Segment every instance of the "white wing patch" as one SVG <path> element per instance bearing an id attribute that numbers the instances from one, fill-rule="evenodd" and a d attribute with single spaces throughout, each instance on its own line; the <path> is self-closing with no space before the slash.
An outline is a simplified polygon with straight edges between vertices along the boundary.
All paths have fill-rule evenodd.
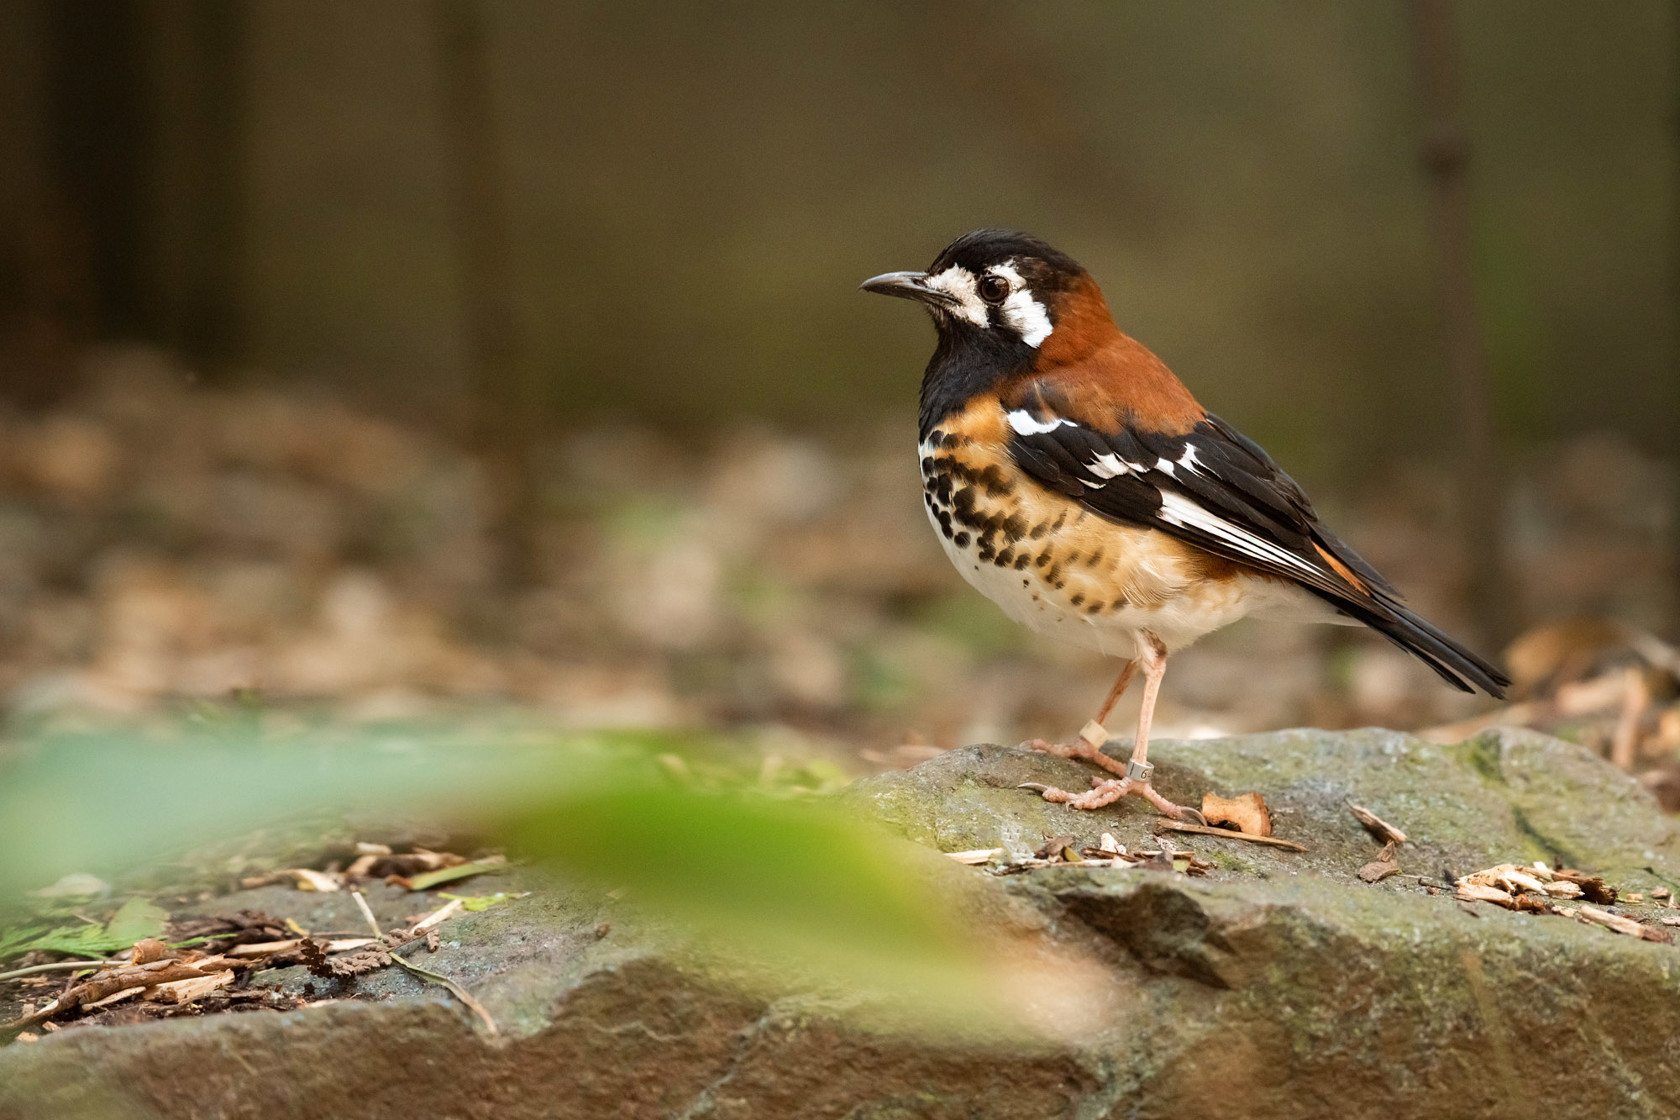
<path id="1" fill-rule="evenodd" d="M 1053 417 L 1047 421 L 1039 421 L 1023 408 L 1007 413 L 1007 419 L 1011 428 L 1019 435 L 1025 436 L 1045 434 L 1064 426 L 1075 427 L 1074 422 L 1060 417 Z"/>
<path id="2" fill-rule="evenodd" d="M 1250 557 L 1320 577 L 1324 574 L 1320 569 L 1265 539 L 1212 513 L 1198 503 L 1174 491 L 1162 489 L 1161 494 L 1161 507 L 1159 515 L 1163 521 L 1183 527 L 1194 528 L 1219 538 Z"/>

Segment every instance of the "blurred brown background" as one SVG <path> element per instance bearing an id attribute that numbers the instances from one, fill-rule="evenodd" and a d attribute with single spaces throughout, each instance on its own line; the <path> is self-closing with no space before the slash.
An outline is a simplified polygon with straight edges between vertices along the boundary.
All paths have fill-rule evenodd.
<path id="1" fill-rule="evenodd" d="M 1122 325 L 1161 353 L 1211 407 L 1270 447 L 1346 535 L 1430 612 L 1491 651 L 1528 632 L 1523 683 L 1552 707 L 1519 715 L 1599 742 L 1629 765 L 1666 767 L 1680 745 L 1661 639 L 1679 639 L 1677 257 L 1680 241 L 1680 8 L 1670 2 L 1091 3 L 591 4 L 511 0 L 12 0 L 0 9 L 0 681 L 13 721 L 129 718 L 242 696 L 274 717 L 402 720 L 463 711 L 584 726 L 721 727 L 763 737 L 783 753 L 831 748 L 890 761 L 964 740 L 1072 732 L 1104 690 L 1107 667 L 1022 635 L 949 573 L 921 518 L 911 450 L 915 385 L 931 341 L 924 322 L 855 292 L 868 274 L 923 265 L 956 233 L 982 224 L 1027 227 L 1080 258 L 1103 283 Z M 1187 654 L 1169 677 L 1162 714 L 1169 734 L 1362 721 L 1421 728 L 1482 711 L 1373 638 L 1336 632 L 1236 628 Z M 1453 191 L 1468 190 L 1468 227 L 1454 227 Z M 1558 689 L 1608 679 L 1587 702 Z M 1454 293 L 1455 258 L 1474 287 Z"/>

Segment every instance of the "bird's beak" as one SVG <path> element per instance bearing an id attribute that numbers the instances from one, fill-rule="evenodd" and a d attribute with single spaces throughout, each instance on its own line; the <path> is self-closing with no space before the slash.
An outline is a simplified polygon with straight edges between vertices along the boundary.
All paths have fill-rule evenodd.
<path id="1" fill-rule="evenodd" d="M 927 284 L 927 273 L 914 271 L 903 271 L 884 274 L 870 278 L 859 285 L 862 291 L 909 299 L 933 306 L 950 306 L 957 302 L 951 295 Z"/>

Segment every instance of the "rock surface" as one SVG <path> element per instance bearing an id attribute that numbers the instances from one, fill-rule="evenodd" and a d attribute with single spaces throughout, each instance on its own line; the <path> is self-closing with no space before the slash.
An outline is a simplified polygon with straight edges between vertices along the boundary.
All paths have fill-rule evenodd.
<path id="1" fill-rule="evenodd" d="M 1292 733 L 1158 745 L 1158 785 L 1178 802 L 1259 790 L 1272 810 L 1276 834 L 1309 847 L 1304 855 L 1217 837 L 1170 836 L 1216 865 L 1205 878 L 1137 868 L 1050 867 L 1004 876 L 952 865 L 935 871 L 1012 921 L 1102 963 L 1116 993 L 1106 1025 L 1075 1041 L 1000 1048 L 873 1035 L 833 1020 L 811 999 L 766 1000 L 711 987 L 647 935 L 602 925 L 600 899 L 559 889 L 451 923 L 450 944 L 426 963 L 474 990 L 504 1029 L 488 1040 L 444 994 L 389 972 L 359 983 L 377 1002 L 343 1001 L 282 1014 L 231 1014 L 110 1029 L 72 1029 L 0 1051 L 0 1118 L 117 1117 L 825 1117 L 872 1120 L 1070 1117 L 1307 1118 L 1382 1115 L 1477 1117 L 1680 1116 L 1680 949 L 1560 918 L 1458 903 L 1444 881 L 1501 861 L 1594 870 L 1627 891 L 1680 890 L 1680 833 L 1635 783 L 1574 746 L 1528 733 L 1491 733 L 1448 747 L 1385 731 Z M 1058 834 L 1092 845 L 1105 830 L 1133 850 L 1156 846 L 1149 809 L 1137 799 L 1091 814 L 1049 804 L 1013 787 L 1027 780 L 1083 788 L 1091 769 L 1068 760 L 982 745 L 857 783 L 843 796 L 911 841 L 947 851 L 997 846 L 1021 856 Z M 1407 831 L 1399 874 L 1369 885 L 1354 874 L 1379 848 L 1346 811 L 1351 799 Z M 1647 922 L 1680 911 L 1622 904 L 1612 909 Z M 321 912 L 315 922 L 353 929 L 353 916 Z"/>

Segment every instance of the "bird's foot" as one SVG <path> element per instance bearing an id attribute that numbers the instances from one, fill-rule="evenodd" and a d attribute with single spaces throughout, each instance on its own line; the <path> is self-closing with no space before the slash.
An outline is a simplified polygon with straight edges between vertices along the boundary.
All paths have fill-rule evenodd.
<path id="1" fill-rule="evenodd" d="M 1018 787 L 1035 791 L 1046 801 L 1063 804 L 1082 810 L 1093 810 L 1105 807 L 1127 796 L 1140 796 L 1151 802 L 1163 816 L 1176 820 L 1185 820 L 1205 825 L 1206 821 L 1198 810 L 1190 807 L 1177 805 L 1156 791 L 1148 778 L 1127 777 L 1115 779 L 1092 778 L 1093 788 L 1088 792 L 1076 794 L 1057 788 L 1036 783 L 1025 783 Z"/>
<path id="2" fill-rule="evenodd" d="M 1037 737 L 1022 744 L 1025 748 L 1068 758 L 1091 762 L 1123 778 L 1128 770 L 1125 763 L 1104 753 L 1101 748 L 1109 737 L 1106 729 L 1094 721 L 1087 723 L 1073 743 L 1064 744 L 1053 743 Z"/>

